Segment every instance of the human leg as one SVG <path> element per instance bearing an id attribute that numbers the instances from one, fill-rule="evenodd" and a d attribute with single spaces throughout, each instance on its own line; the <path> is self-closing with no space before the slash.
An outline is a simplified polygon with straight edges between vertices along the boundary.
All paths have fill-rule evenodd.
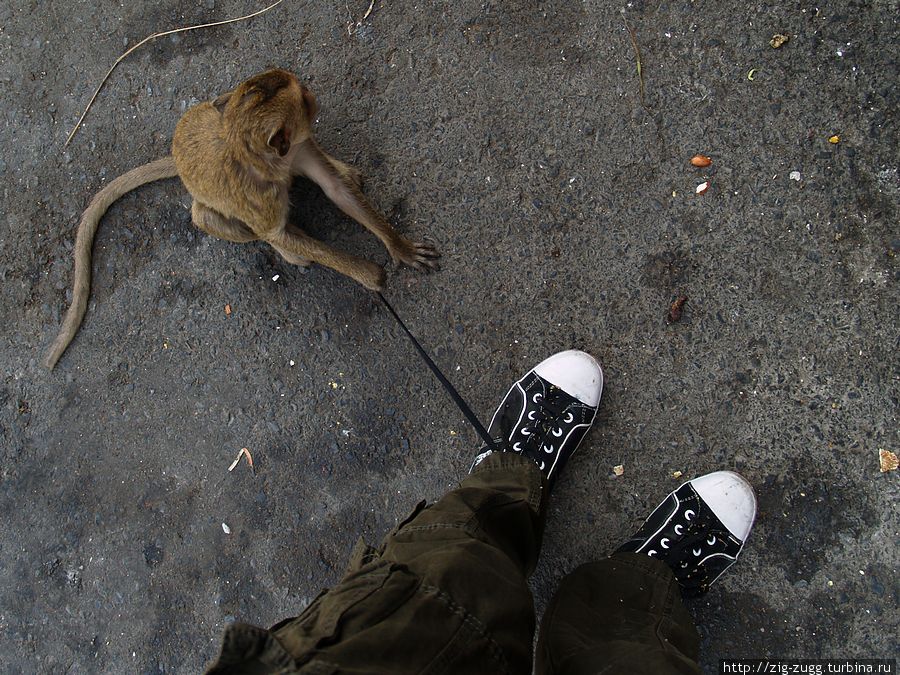
<path id="1" fill-rule="evenodd" d="M 717 472 L 689 481 L 669 495 L 654 511 L 636 534 L 608 559 L 581 566 L 563 580 L 544 616 L 536 659 L 538 674 L 563 675 L 654 673 L 697 673 L 698 639 L 692 620 L 681 601 L 681 595 L 700 596 L 737 558 L 755 519 L 756 505 L 752 489 L 742 477 L 730 472 Z"/>
<path id="2" fill-rule="evenodd" d="M 224 652 L 219 663 L 279 662 L 287 658 L 292 667 L 374 673 L 436 672 L 459 673 L 521 673 L 530 670 L 534 619 L 533 602 L 526 582 L 538 559 L 548 487 L 582 439 L 594 418 L 602 384 L 602 374 L 594 359 L 580 352 L 565 352 L 546 360 L 513 386 L 488 429 L 505 451 L 481 452 L 468 478 L 429 508 L 422 504 L 386 538 L 381 548 L 359 547 L 347 574 L 337 586 L 319 596 L 300 616 L 280 623 L 267 632 L 248 626 L 233 626 L 226 635 L 226 645 L 239 645 L 244 652 Z M 240 672 L 230 666 L 216 666 L 209 673 Z"/>

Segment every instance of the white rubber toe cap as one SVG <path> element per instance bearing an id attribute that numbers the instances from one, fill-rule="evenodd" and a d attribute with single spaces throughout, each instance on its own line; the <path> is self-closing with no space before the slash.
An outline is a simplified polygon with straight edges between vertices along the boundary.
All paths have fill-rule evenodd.
<path id="1" fill-rule="evenodd" d="M 580 401 L 592 407 L 597 407 L 601 397 L 603 385 L 603 374 L 600 364 L 590 355 L 580 350 L 567 350 L 553 355 L 537 365 L 534 370 L 539 376 Z"/>
<path id="2" fill-rule="evenodd" d="M 742 542 L 746 541 L 755 519 L 757 509 L 755 495 L 751 485 L 739 474 L 729 471 L 719 471 L 704 475 L 689 481 L 698 494 L 730 532 Z"/>

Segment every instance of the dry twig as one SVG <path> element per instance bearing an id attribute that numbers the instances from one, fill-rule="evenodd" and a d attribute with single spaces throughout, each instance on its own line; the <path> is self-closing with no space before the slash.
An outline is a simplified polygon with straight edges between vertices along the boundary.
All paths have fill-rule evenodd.
<path id="1" fill-rule="evenodd" d="M 253 469 L 253 461 L 252 456 L 247 448 L 241 448 L 241 449 L 233 463 L 229 466 L 228 471 L 230 472 L 234 470 L 240 461 L 242 456 L 247 456 L 247 461 L 252 471 Z"/>
<path id="2" fill-rule="evenodd" d="M 347 24 L 348 35 L 352 35 L 354 30 L 359 29 L 364 21 L 369 17 L 373 10 L 375 2 L 375 0 L 370 0 L 369 6 L 363 15 L 358 21 L 354 21 L 348 5 L 347 6 L 347 11 L 350 19 Z"/>
<path id="3" fill-rule="evenodd" d="M 204 24 L 186 27 L 155 33 L 145 38 L 118 57 L 99 84 L 81 116 L 69 135 L 64 145 L 68 145 L 80 127 L 98 94 L 116 67 L 123 60 L 134 51 L 146 43 L 156 38 L 172 34 L 237 22 L 252 18 L 267 12 L 280 4 L 285 0 L 275 0 L 277 1 L 263 9 L 251 14 L 235 18 Z"/>
<path id="4" fill-rule="evenodd" d="M 373 9 L 375 1 L 376 0 L 371 0 L 371 1 L 368 8 L 361 19 L 360 22 L 366 20 L 371 13 Z"/>

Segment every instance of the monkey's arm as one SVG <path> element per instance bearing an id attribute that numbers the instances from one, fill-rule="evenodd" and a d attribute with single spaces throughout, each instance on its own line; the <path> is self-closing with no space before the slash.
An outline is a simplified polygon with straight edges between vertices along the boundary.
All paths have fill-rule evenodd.
<path id="1" fill-rule="evenodd" d="M 311 237 L 292 225 L 288 224 L 281 230 L 268 236 L 266 240 L 287 260 L 305 259 L 331 268 L 355 280 L 370 290 L 381 291 L 385 280 L 385 272 L 380 266 L 347 253 L 332 248 L 326 244 Z"/>
<path id="2" fill-rule="evenodd" d="M 366 199 L 349 173 L 339 169 L 340 163 L 328 156 L 318 145 L 314 139 L 310 139 L 299 146 L 291 164 L 295 173 L 305 175 L 320 186 L 328 198 L 344 212 L 376 235 L 384 244 L 394 261 L 401 262 L 420 270 L 436 269 L 439 254 L 432 244 L 413 242 L 397 233 Z"/>

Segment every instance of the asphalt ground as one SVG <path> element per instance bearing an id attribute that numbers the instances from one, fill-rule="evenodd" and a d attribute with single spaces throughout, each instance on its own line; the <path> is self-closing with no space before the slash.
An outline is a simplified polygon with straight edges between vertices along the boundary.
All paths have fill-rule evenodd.
<path id="1" fill-rule="evenodd" d="M 159 39 L 130 56 L 112 76 L 71 145 L 63 144 L 101 76 L 123 50 L 154 31 L 241 15 L 264 5 L 236 0 L 109 2 L 23 0 L 0 3 L 0 172 L 2 176 L 0 350 L 0 670 L 5 673 L 196 672 L 216 654 L 222 628 L 234 619 L 266 625 L 291 615 L 337 579 L 358 536 L 375 543 L 421 498 L 436 499 L 466 471 L 479 441 L 370 292 L 325 269 L 293 269 L 264 245 L 229 245 L 191 229 L 186 192 L 176 179 L 146 186 L 112 206 L 95 241 L 93 296 L 83 328 L 53 373 L 39 366 L 67 304 L 75 224 L 93 193 L 119 173 L 166 154 L 181 111 L 272 65 L 293 69 L 316 93 L 322 108 L 316 136 L 331 153 L 364 171 L 368 196 L 409 236 L 434 240 L 443 254 L 443 271 L 427 276 L 405 269 L 390 271 L 386 294 L 481 417 L 488 419 L 512 379 L 560 348 L 584 348 L 604 363 L 606 386 L 596 427 L 559 481 L 533 589 L 540 613 L 564 573 L 615 548 L 679 481 L 721 468 L 740 471 L 758 490 L 760 516 L 742 558 L 706 597 L 690 604 L 702 636 L 703 668 L 713 674 L 721 657 L 892 657 L 898 632 L 898 473 L 879 471 L 879 449 L 898 452 L 898 3 L 894 0 L 751 3 L 706 0 L 666 2 L 378 1 L 363 22 L 368 2 L 290 1 L 248 22 Z M 384 248 L 306 183 L 294 191 L 295 217 L 310 234 L 385 264 Z M 242 446 L 251 450 L 254 465 L 227 469 Z M 688 296 L 680 322 L 666 323 L 671 302 Z M 634 30 L 645 88 L 642 104 L 636 54 L 625 23 Z M 713 158 L 706 170 L 688 164 L 696 152 Z M 768 43 L 777 32 L 791 37 L 780 49 Z"/>

